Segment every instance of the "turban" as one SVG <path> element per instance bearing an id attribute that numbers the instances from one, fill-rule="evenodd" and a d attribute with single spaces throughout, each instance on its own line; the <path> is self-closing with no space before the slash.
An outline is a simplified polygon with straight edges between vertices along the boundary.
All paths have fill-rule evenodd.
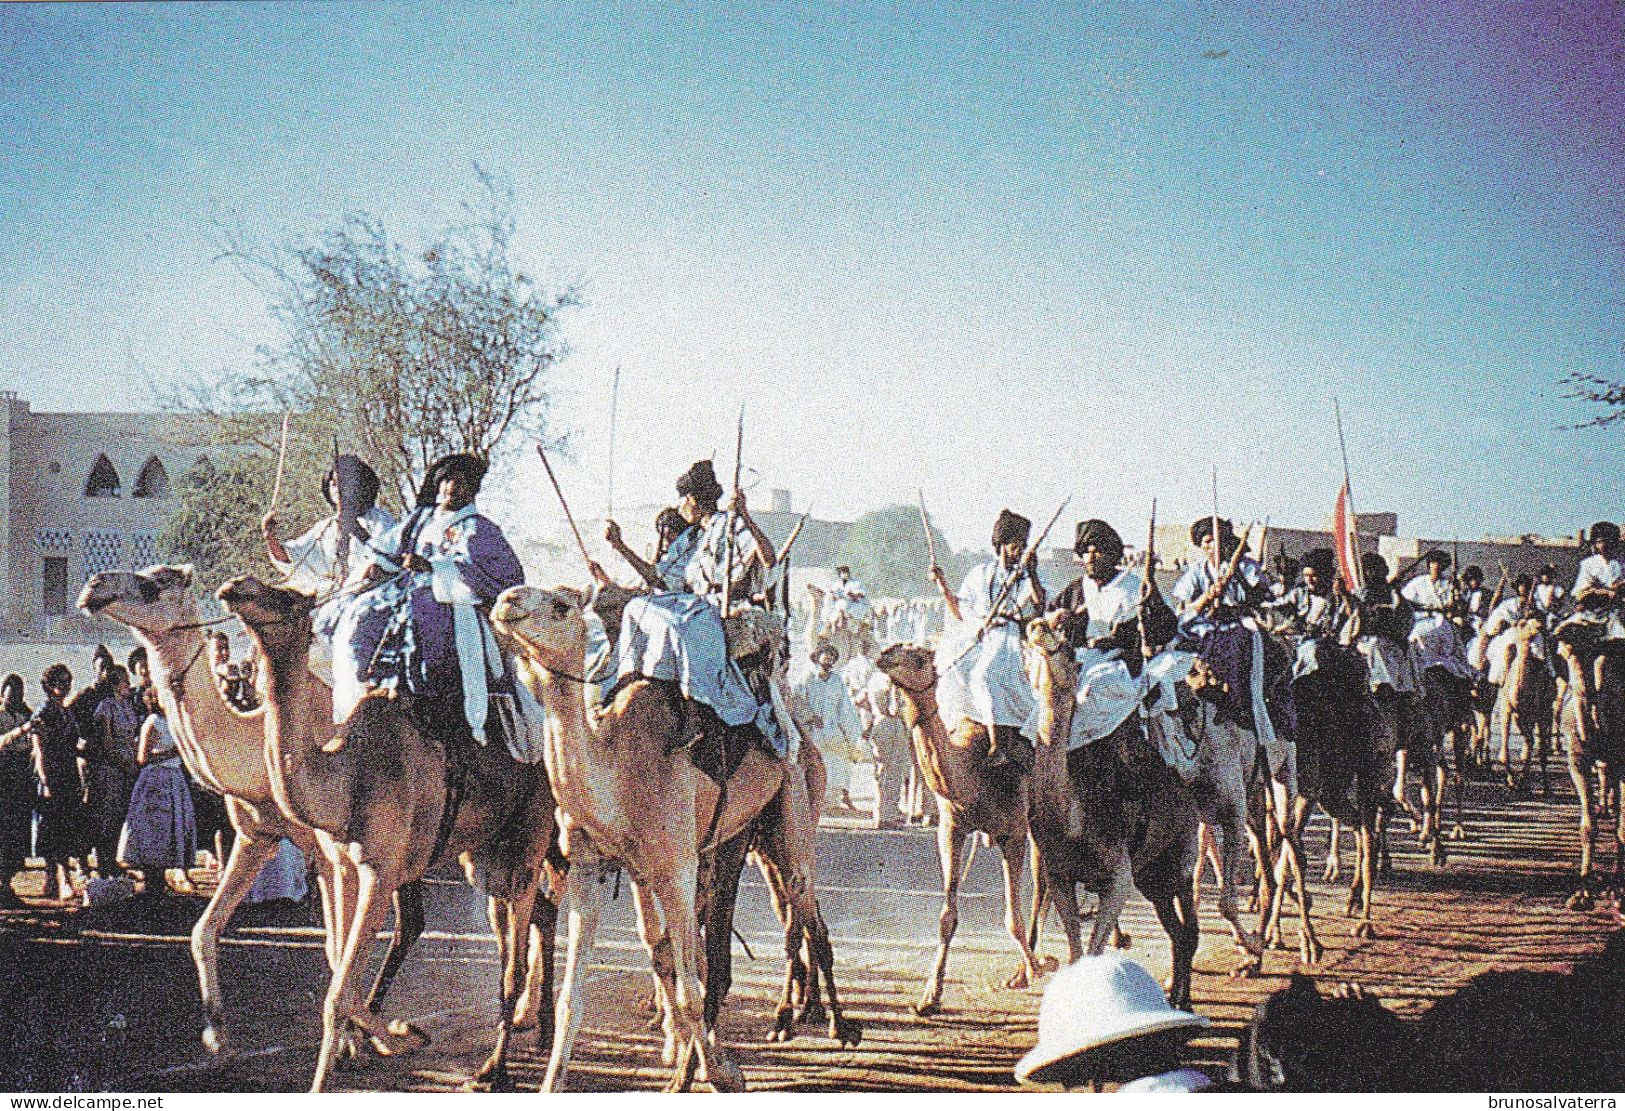
<path id="1" fill-rule="evenodd" d="M 1005 508 L 1000 513 L 994 525 L 992 535 L 992 543 L 995 549 L 1002 547 L 1006 544 L 1014 542 L 1025 543 L 1030 533 L 1031 521 Z"/>
<path id="2" fill-rule="evenodd" d="M 323 482 L 322 493 L 331 506 L 338 507 L 327 487 L 336 481 L 346 509 L 358 516 L 364 514 L 374 506 L 380 489 L 380 482 L 376 473 L 369 465 L 356 455 L 338 455 Z"/>
<path id="3" fill-rule="evenodd" d="M 419 489 L 417 501 L 418 506 L 432 506 L 437 501 L 439 484 L 448 477 L 459 476 L 469 482 L 477 495 L 487 471 L 487 463 L 477 455 L 466 453 L 455 453 L 441 457 L 430 466 Z"/>
<path id="4" fill-rule="evenodd" d="M 1362 576 L 1368 588 L 1374 585 L 1386 583 L 1389 575 L 1389 568 L 1387 562 L 1380 554 L 1368 552 L 1362 554 L 1361 559 Z"/>
<path id="5" fill-rule="evenodd" d="M 1425 558 L 1425 563 L 1429 565 L 1438 564 L 1445 567 L 1449 567 L 1452 561 L 1450 555 L 1441 549 L 1436 548 L 1427 552 Z"/>
<path id="6" fill-rule="evenodd" d="M 1191 544 L 1200 546 L 1204 538 L 1212 534 L 1213 527 L 1213 517 L 1205 516 L 1196 520 L 1191 527 L 1190 532 Z M 1220 518 L 1219 522 L 1220 536 L 1222 542 L 1227 545 L 1235 539 L 1233 524 L 1227 519 Z"/>
<path id="7" fill-rule="evenodd" d="M 1076 527 L 1074 551 L 1082 557 L 1090 546 L 1099 549 L 1114 566 L 1121 561 L 1124 550 L 1124 544 L 1119 534 L 1105 521 L 1098 519 L 1090 519 L 1079 523 Z"/>
<path id="8" fill-rule="evenodd" d="M 1462 573 L 1463 580 L 1470 580 L 1482 582 L 1484 575 L 1484 571 L 1480 566 L 1474 565 L 1469 565 Z"/>
<path id="9" fill-rule="evenodd" d="M 1592 525 L 1588 535 L 1588 543 L 1594 543 L 1600 539 L 1611 545 L 1619 543 L 1621 536 L 1620 527 L 1611 521 L 1599 521 Z"/>
<path id="10" fill-rule="evenodd" d="M 1335 572 L 1335 559 L 1331 548 L 1316 548 L 1306 552 L 1303 561 L 1303 567 L 1314 569 L 1321 578 L 1331 578 Z"/>
<path id="11" fill-rule="evenodd" d="M 697 461 L 676 482 L 676 492 L 681 496 L 691 496 L 702 502 L 714 502 L 722 496 L 723 490 L 716 477 L 710 459 Z"/>

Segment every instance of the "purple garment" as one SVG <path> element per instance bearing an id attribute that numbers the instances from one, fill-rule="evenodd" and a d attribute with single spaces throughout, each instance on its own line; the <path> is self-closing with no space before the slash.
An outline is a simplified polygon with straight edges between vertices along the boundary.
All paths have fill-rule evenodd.
<path id="1" fill-rule="evenodd" d="M 1196 649 L 1198 655 L 1226 687 L 1222 707 L 1233 719 L 1249 729 L 1256 731 L 1252 703 L 1253 635 L 1264 635 L 1238 623 L 1212 632 L 1201 639 Z M 1278 643 L 1264 636 L 1265 662 L 1264 689 L 1265 703 L 1277 732 L 1285 739 L 1295 738 L 1297 726 L 1296 706 L 1289 683 L 1281 681 L 1290 670 L 1291 660 L 1284 655 Z"/>
<path id="2" fill-rule="evenodd" d="M 431 574 L 423 573 L 392 579 L 361 595 L 337 600 L 324 624 L 335 639 L 335 667 L 348 666 L 370 684 L 404 681 L 412 692 L 429 697 L 457 697 L 463 689 L 451 605 L 435 600 Z M 434 507 L 419 507 L 376 545 L 399 566 L 409 551 L 432 561 L 449 561 L 460 581 L 478 598 L 480 606 L 489 606 L 506 588 L 524 583 L 523 567 L 498 525 L 475 512 L 433 535 Z M 408 628 L 399 619 L 404 607 L 410 619 Z"/>

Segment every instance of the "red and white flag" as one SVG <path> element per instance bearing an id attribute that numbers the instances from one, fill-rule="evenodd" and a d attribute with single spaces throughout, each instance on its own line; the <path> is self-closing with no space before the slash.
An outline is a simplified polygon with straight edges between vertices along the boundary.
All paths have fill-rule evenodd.
<path id="1" fill-rule="evenodd" d="M 1338 490 L 1333 517 L 1333 541 L 1340 573 L 1346 588 L 1351 592 L 1360 590 L 1362 585 L 1357 524 L 1350 502 L 1349 489 L 1346 483 Z"/>

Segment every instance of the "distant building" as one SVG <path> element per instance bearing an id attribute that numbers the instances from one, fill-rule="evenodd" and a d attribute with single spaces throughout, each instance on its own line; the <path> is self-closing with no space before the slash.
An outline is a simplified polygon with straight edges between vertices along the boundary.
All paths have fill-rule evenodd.
<path id="1" fill-rule="evenodd" d="M 4 417 L 0 422 L 0 469 L 0 572 L 5 590 L 0 595 L 0 636 L 31 639 L 97 639 L 122 635 L 108 620 L 81 615 L 73 605 L 84 582 L 96 572 L 121 567 L 143 567 L 158 561 L 156 538 L 175 505 L 175 488 L 180 476 L 200 458 L 230 449 L 200 448 L 197 425 L 187 417 L 153 413 L 37 413 L 13 391 L 0 391 Z"/>

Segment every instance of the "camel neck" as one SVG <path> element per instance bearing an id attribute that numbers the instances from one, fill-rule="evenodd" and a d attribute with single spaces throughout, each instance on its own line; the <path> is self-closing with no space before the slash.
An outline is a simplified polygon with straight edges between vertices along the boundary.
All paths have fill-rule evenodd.
<path id="1" fill-rule="evenodd" d="M 314 828 L 335 828 L 314 811 L 314 794 L 308 781 L 313 777 L 311 764 L 323 739 L 317 737 L 311 719 L 316 710 L 308 667 L 308 641 L 297 638 L 289 648 L 274 650 L 266 644 L 262 632 L 250 626 L 251 636 L 265 662 L 266 688 L 264 716 L 263 755 L 275 801 L 284 813 Z"/>
<path id="2" fill-rule="evenodd" d="M 1057 670 L 1049 657 L 1045 656 L 1038 663 L 1035 687 L 1039 696 L 1039 710 L 1033 779 L 1034 799 L 1059 800 L 1064 799 L 1068 783 L 1066 759 L 1072 723 L 1076 708 L 1076 676 Z"/>
<path id="3" fill-rule="evenodd" d="M 953 744 L 940 714 L 934 689 L 913 690 L 899 685 L 904 719 L 915 747 L 917 760 L 929 788 L 939 797 L 951 800 L 961 800 L 974 797 L 977 789 L 972 777 L 970 764 L 975 755 L 971 747 Z"/>
<path id="4" fill-rule="evenodd" d="M 261 715 L 240 715 L 225 702 L 209 668 L 201 658 L 205 644 L 203 632 L 195 629 L 175 630 L 154 634 L 135 629 L 137 640 L 147 648 L 158 695 L 183 758 L 194 777 L 210 789 L 254 803 L 269 801 L 272 796 L 265 760 Z"/>
<path id="5" fill-rule="evenodd" d="M 568 673 L 550 671 L 522 654 L 516 660 L 521 680 L 527 683 L 547 709 L 545 728 L 545 760 L 553 791 L 561 809 L 572 815 L 585 815 L 593 812 L 593 779 L 589 747 L 597 740 L 586 713 L 584 684 L 574 677 L 582 672 L 584 652 Z"/>

